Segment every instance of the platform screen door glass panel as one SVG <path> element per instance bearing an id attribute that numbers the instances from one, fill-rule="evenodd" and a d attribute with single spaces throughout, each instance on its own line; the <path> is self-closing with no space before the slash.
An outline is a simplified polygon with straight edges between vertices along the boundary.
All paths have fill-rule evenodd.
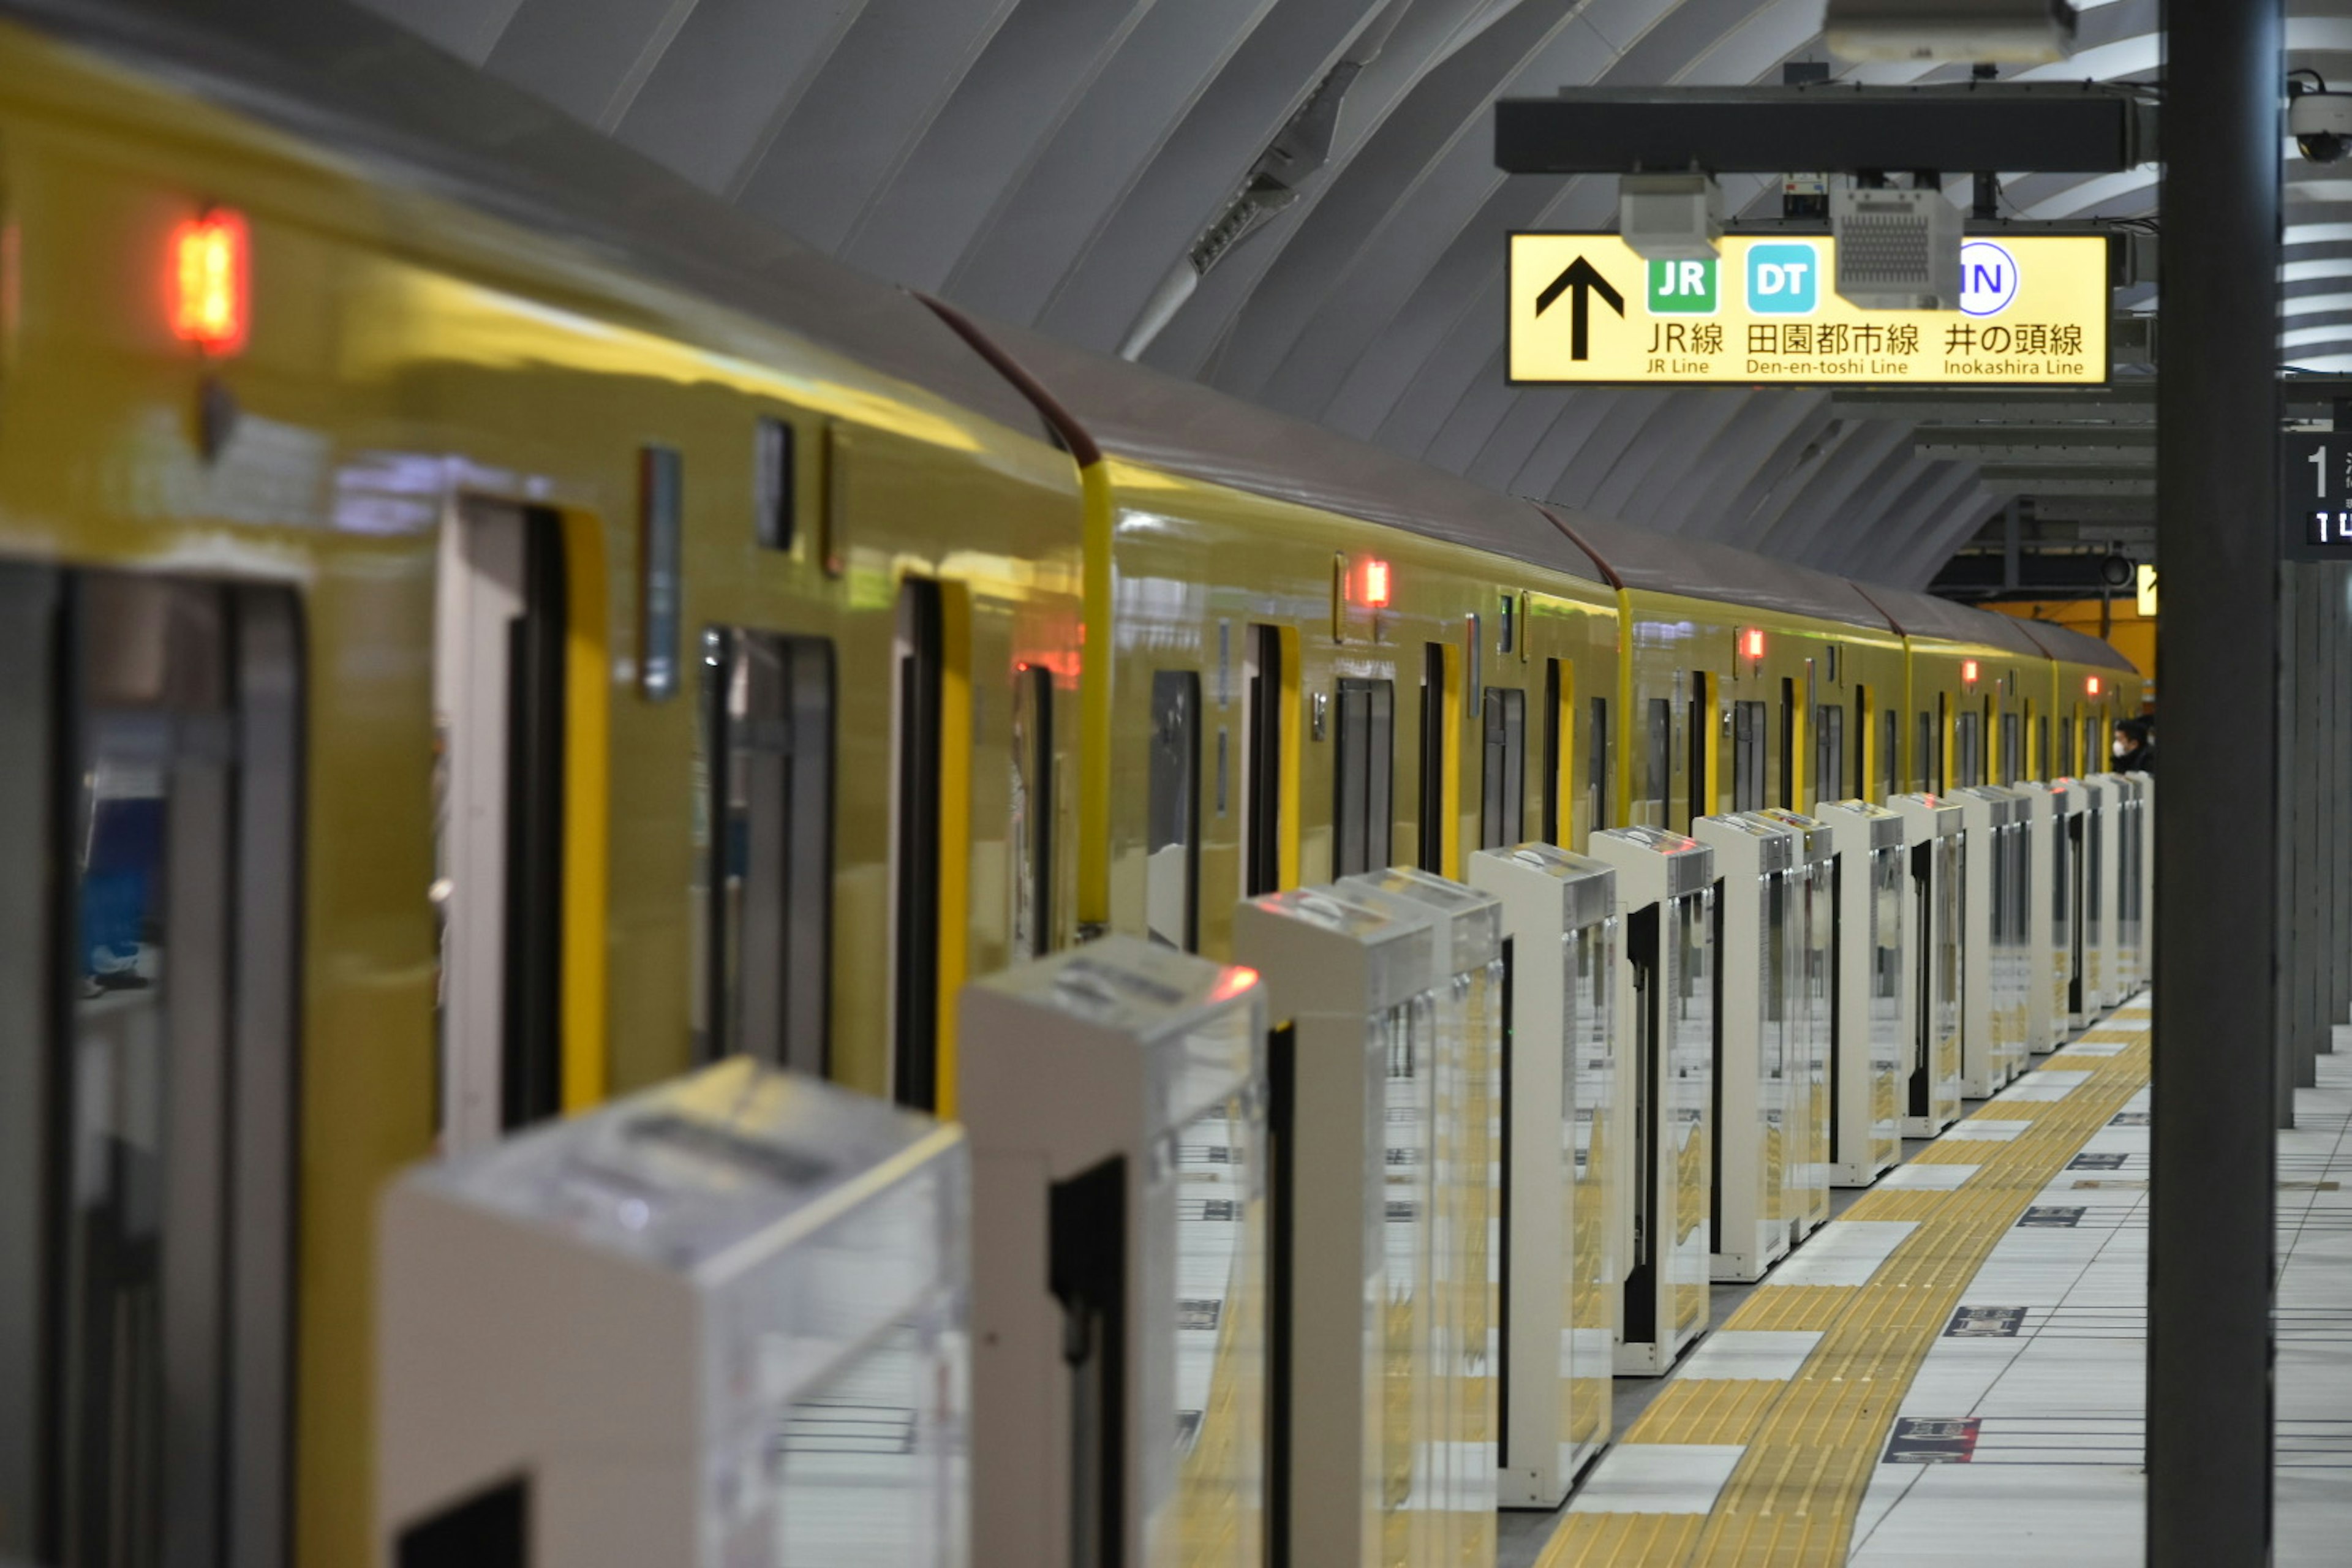
<path id="1" fill-rule="evenodd" d="M 1197 913 L 1200 767 L 1198 731 L 1200 681 L 1196 671 L 1163 669 L 1153 674 L 1147 821 L 1146 910 L 1148 932 L 1154 941 L 1189 951 L 1197 948 Z"/>
<path id="2" fill-rule="evenodd" d="M 1169 1378 L 1175 1418 L 1166 1458 L 1151 1457 L 1146 1559 L 1152 1564 L 1252 1568 L 1263 1559 L 1265 1411 L 1270 1217 L 1266 1206 L 1267 1148 L 1263 1101 L 1235 1098 L 1219 1101 L 1173 1134 L 1173 1171 L 1161 1164 L 1145 1202 L 1156 1213 L 1174 1212 L 1175 1275 L 1150 1303 L 1144 1344 L 1151 1347 L 1147 1378 Z M 1229 1060 L 1238 1047 L 1228 1038 L 1208 1047 L 1202 1059 Z M 1160 1408 L 1157 1394 L 1146 1394 L 1147 1408 Z"/>
<path id="3" fill-rule="evenodd" d="M 0 569 L 0 846 L 26 874 L 0 891 L 0 1557 L 109 1568 L 282 1563 L 286 1537 L 293 1189 L 293 951 L 299 677 L 293 605 L 283 594 L 153 578 Z"/>
<path id="4" fill-rule="evenodd" d="M 1904 987 L 1906 983 L 1903 926 L 1906 889 L 1908 851 L 1899 847 L 1873 850 L 1869 863 L 1871 911 L 1870 917 L 1872 967 L 1869 993 L 1869 1042 L 1871 1078 L 1871 1121 L 1874 1136 L 1893 1140 L 1899 1135 L 1901 1111 L 1895 1095 L 1906 1044 L 1902 1034 Z"/>
<path id="5" fill-rule="evenodd" d="M 789 1406 L 770 1441 L 778 1489 L 774 1524 L 780 1568 L 950 1568 L 960 1563 L 950 1468 L 962 1464 L 961 1456 L 948 1453 L 946 1435 L 957 1431 L 962 1383 L 939 1338 L 901 1324 Z"/>
<path id="6" fill-rule="evenodd" d="M 1667 1054 L 1662 1071 L 1670 1146 L 1660 1156 L 1674 1161 L 1678 1214 L 1685 1226 L 1675 1237 L 1660 1238 L 1659 1256 L 1674 1258 L 1667 1266 L 1674 1285 L 1675 1327 L 1686 1329 L 1700 1321 L 1708 1305 L 1708 1195 L 1713 1177 L 1708 1121 L 1714 1092 L 1714 1068 L 1718 1047 L 1713 933 L 1717 925 L 1717 896 L 1712 889 L 1672 901 L 1667 933 L 1672 965 L 1664 1004 L 1669 1016 Z"/>
<path id="7" fill-rule="evenodd" d="M 698 816 L 704 980 L 698 1013 L 705 1058 L 743 1051 L 776 1066 L 823 1075 L 827 1066 L 833 766 L 833 655 L 829 642 L 732 628 L 711 628 L 703 638 L 701 759 L 707 794 Z"/>

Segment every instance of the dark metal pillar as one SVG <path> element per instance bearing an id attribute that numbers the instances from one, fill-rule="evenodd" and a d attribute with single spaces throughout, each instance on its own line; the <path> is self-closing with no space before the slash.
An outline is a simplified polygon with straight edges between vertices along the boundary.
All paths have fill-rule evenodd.
<path id="1" fill-rule="evenodd" d="M 2147 1423 L 2147 1562 L 2155 1568 L 2266 1563 L 2271 1542 L 2273 1135 L 2276 804 L 2268 789 L 2244 789 L 2246 776 L 2269 777 L 2278 736 L 2272 694 L 2277 683 L 2276 353 L 2283 81 L 2283 0 L 2168 0 L 2161 262 L 2166 360 L 2158 395 L 2158 548 L 2168 578 L 2162 635 L 2165 774 L 2158 808 L 2156 1030 Z"/>

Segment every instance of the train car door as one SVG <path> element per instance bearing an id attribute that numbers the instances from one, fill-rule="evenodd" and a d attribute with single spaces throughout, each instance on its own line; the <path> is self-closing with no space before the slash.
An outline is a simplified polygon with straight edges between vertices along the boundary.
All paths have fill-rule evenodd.
<path id="1" fill-rule="evenodd" d="M 1760 809 L 1766 805 L 1767 704 L 1759 700 L 1744 700 L 1735 703 L 1733 720 L 1734 783 L 1732 809 L 1738 812 Z"/>
<path id="2" fill-rule="evenodd" d="M 1243 729 L 1243 897 L 1255 897 L 1279 889 L 1283 884 L 1282 855 L 1286 721 L 1292 704 L 1287 694 L 1294 689 L 1295 673 L 1286 667 L 1280 627 L 1255 625 L 1248 629 L 1245 651 L 1245 720 Z"/>
<path id="3" fill-rule="evenodd" d="M 830 1005 L 835 674 L 832 645 L 824 640 L 734 628 L 710 628 L 703 636 L 701 752 L 703 800 L 697 805 L 702 975 L 697 1014 L 701 1059 L 741 1052 L 775 1065 L 823 1076 L 827 1071 Z"/>
<path id="4" fill-rule="evenodd" d="M 62 574 L 0 566 L 0 1558 L 79 1564 L 282 1565 L 289 1531 L 295 1123 L 300 675 L 296 609 L 284 592 L 110 574 Z"/>
<path id="5" fill-rule="evenodd" d="M 1197 671 L 1160 670 L 1153 673 L 1151 705 L 1153 729 L 1149 767 L 1146 885 L 1147 930 L 1152 940 L 1190 952 L 1198 950 L 1200 816 L 1200 731 L 1201 685 Z"/>
<path id="6" fill-rule="evenodd" d="M 565 565 L 560 521 L 552 513 L 499 502 L 467 499 L 443 525 L 439 543 L 433 680 L 437 734 L 436 898 L 442 929 L 439 1033 L 442 1144 L 447 1153 L 485 1147 L 507 1131 L 557 1114 L 562 1108 L 561 1017 L 566 605 Z"/>
<path id="7" fill-rule="evenodd" d="M 1385 868 L 1391 864 L 1391 802 L 1393 755 L 1393 683 L 1385 679 L 1343 679 L 1339 683 L 1336 706 L 1334 831 L 1332 857 L 1332 879 Z"/>
<path id="8" fill-rule="evenodd" d="M 1500 848 L 1517 844 L 1524 838 L 1525 717 L 1526 693 L 1516 688 L 1486 687 L 1481 701 L 1484 737 L 1481 812 L 1481 848 Z M 1556 778 L 1556 757 L 1549 775 Z"/>
<path id="9" fill-rule="evenodd" d="M 901 584 L 897 637 L 893 738 L 891 876 L 891 982 L 892 1097 L 899 1103 L 927 1111 L 937 1106 L 940 1083 L 938 1055 L 942 776 L 947 672 L 945 612 L 940 584 L 910 577 Z"/>

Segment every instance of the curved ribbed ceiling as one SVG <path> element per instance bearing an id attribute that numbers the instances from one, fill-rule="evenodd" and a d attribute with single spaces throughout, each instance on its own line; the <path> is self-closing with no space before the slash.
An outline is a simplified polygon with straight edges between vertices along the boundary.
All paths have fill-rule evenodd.
<path id="1" fill-rule="evenodd" d="M 1433 462 L 1479 482 L 1868 578 L 1920 586 L 2001 502 L 1970 463 L 1922 455 L 1911 424 L 1861 401 L 1800 390 L 1577 391 L 1507 384 L 1503 366 L 1504 236 L 1512 228 L 1610 226 L 1613 181 L 1501 175 L 1491 164 L 1491 102 L 1566 86 L 1777 83 L 1784 62 L 1822 58 L 1822 0 L 363 0 L 466 59 L 537 93 L 795 236 L 872 272 L 1095 349 L 1139 348 L 1144 362 Z M 2288 150 L 2284 363 L 2352 372 L 2352 173 L 2310 166 Z M 2160 67 L 2158 0 L 2085 4 L 2075 59 L 2019 78 L 2150 79 Z M 2033 220 L 2153 216 L 2154 168 L 2097 177 L 2011 175 L 2003 210 Z M 2294 0 L 2287 32 L 2292 61 L 2352 85 L 2352 25 L 2330 0 Z M 1193 250 L 1256 173 L 1297 192 L 1193 282 Z M 1778 192 L 1750 178 L 1725 181 L 1727 207 L 1774 216 Z M 1843 78 L 1886 83 L 1931 79 L 1910 68 L 1853 68 Z M 1339 94 L 1325 151 L 1315 113 Z"/>

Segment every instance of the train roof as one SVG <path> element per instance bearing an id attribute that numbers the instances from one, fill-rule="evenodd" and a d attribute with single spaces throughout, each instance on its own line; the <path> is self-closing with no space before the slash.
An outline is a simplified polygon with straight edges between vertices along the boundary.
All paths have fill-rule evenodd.
<path id="1" fill-rule="evenodd" d="M 1300 419 L 1272 412 L 1209 387 L 1068 344 L 1028 330 L 973 319 L 935 300 L 934 307 L 993 344 L 1017 372 L 1026 372 L 1096 447 L 1139 465 L 1493 552 L 1599 584 L 1602 574 L 1530 503 L 1486 489 L 1432 466 Z"/>
<path id="2" fill-rule="evenodd" d="M 1667 534 L 1546 504 L 1542 510 L 1597 562 L 1617 586 L 1735 603 L 1766 610 L 1892 632 L 1892 621 L 1848 579 L 1717 542 Z"/>
<path id="3" fill-rule="evenodd" d="M 2137 666 L 2105 640 L 2053 622 L 2021 617 L 2003 616 L 2016 621 L 2053 659 L 2137 673 Z"/>
<path id="4" fill-rule="evenodd" d="M 1924 593 L 1874 585 L 1864 586 L 1862 590 L 1906 636 L 1999 647 L 2026 658 L 2047 658 L 2043 649 L 2014 618 Z"/>
<path id="5" fill-rule="evenodd" d="M 1034 406 L 909 294 L 814 251 L 522 90 L 475 69 L 388 21 L 333 0 L 0 0 L 0 16 L 100 54 L 300 139 L 356 158 L 389 179 L 578 247 L 634 275 L 653 277 L 776 325 L 1009 427 L 1044 437 L 1047 431 Z"/>

